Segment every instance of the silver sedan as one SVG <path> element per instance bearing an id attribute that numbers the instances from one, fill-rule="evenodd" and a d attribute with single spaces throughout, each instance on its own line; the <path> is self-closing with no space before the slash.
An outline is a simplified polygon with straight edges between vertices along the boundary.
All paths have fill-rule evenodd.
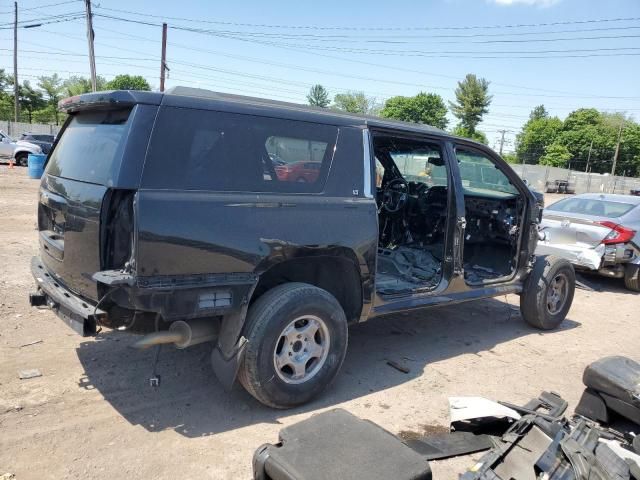
<path id="1" fill-rule="evenodd" d="M 572 262 L 577 269 L 591 270 L 608 277 L 624 278 L 626 287 L 635 291 L 640 291 L 639 273 L 640 269 L 640 198 L 629 195 L 601 194 L 580 194 L 561 200 L 545 208 L 540 228 L 540 239 L 535 253 L 543 255 L 551 254 L 563 257 Z"/>

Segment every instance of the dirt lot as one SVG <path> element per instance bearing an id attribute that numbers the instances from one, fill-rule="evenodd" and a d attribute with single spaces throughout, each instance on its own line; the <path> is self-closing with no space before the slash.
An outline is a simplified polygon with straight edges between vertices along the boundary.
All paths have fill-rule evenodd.
<path id="1" fill-rule="evenodd" d="M 134 338 L 128 334 L 107 332 L 92 339 L 82 339 L 50 312 L 29 308 L 26 295 L 34 287 L 28 265 L 37 248 L 35 209 L 38 181 L 27 179 L 26 169 L 9 170 L 0 165 L 0 451 L 0 475 L 11 472 L 19 479 L 108 478 L 250 479 L 253 450 L 262 443 L 276 441 L 279 429 L 323 410 L 339 407 L 375 422 L 394 433 L 425 430 L 448 424 L 447 397 L 455 395 L 479 395 L 521 403 L 545 389 L 560 392 L 573 406 L 581 394 L 581 374 L 586 364 L 603 355 L 621 354 L 639 358 L 638 296 L 625 291 L 618 281 L 592 280 L 601 292 L 578 290 L 569 318 L 558 332 L 541 333 L 526 326 L 520 319 L 516 296 L 373 320 L 352 328 L 348 355 L 340 376 L 323 397 L 310 405 L 290 411 L 274 411 L 261 406 L 239 387 L 229 394 L 219 386 L 210 369 L 208 347 L 200 346 L 184 351 L 167 348 L 160 357 L 161 388 L 153 389 L 146 384 L 151 372 L 153 352 L 138 352 L 129 348 Z M 433 463 L 434 479 L 452 479 L 474 462 L 471 457 Z M 43 376 L 20 381 L 18 371 L 38 368 Z M 386 365 L 387 358 L 407 365 L 411 371 L 406 375 Z"/>

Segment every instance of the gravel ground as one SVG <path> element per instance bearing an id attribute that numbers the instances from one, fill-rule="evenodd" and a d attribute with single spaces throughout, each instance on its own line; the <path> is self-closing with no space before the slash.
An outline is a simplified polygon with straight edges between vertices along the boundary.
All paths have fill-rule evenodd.
<path id="1" fill-rule="evenodd" d="M 130 349 L 134 336 L 106 331 L 91 339 L 80 338 L 49 311 L 29 308 L 27 295 L 33 288 L 28 259 L 37 252 L 36 197 L 38 182 L 27 178 L 25 169 L 0 167 L 0 419 L 0 475 L 13 472 L 17 479 L 120 478 L 251 479 L 251 456 L 259 444 L 276 441 L 279 429 L 321 411 L 338 407 L 375 422 L 394 433 L 433 431 L 448 424 L 447 397 L 474 394 L 521 404 L 545 389 L 561 393 L 574 406 L 582 392 L 581 373 L 588 363 L 604 355 L 623 354 L 639 359 L 638 296 L 624 290 L 620 281 L 588 278 L 601 292 L 578 290 L 567 320 L 559 330 L 541 333 L 526 326 L 520 318 L 516 295 L 372 320 L 351 329 L 349 353 L 338 379 L 320 399 L 305 407 L 279 412 L 261 406 L 239 387 L 227 394 L 211 373 L 208 348 L 202 345 L 183 351 L 166 348 L 160 358 L 161 388 L 148 388 L 153 352 L 140 352 Z M 434 479 L 452 479 L 474 463 L 474 456 L 432 463 Z M 37 368 L 43 376 L 20 381 L 18 371 Z M 387 366 L 387 359 L 409 366 L 408 375 Z"/>

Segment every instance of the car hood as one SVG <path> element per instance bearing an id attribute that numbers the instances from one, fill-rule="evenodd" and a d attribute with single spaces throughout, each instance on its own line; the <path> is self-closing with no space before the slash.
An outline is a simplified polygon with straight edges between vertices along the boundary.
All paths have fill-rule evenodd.
<path id="1" fill-rule="evenodd" d="M 35 143 L 30 142 L 22 140 L 19 140 L 15 142 L 16 147 L 17 146 L 34 149 L 35 150 L 40 149 L 40 146 Z"/>

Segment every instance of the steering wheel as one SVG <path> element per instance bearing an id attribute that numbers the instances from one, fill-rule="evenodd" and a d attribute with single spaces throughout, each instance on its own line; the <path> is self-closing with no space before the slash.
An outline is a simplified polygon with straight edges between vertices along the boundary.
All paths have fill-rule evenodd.
<path id="1" fill-rule="evenodd" d="M 408 200 L 408 183 L 404 178 L 401 177 L 390 180 L 386 185 L 383 192 L 382 201 L 382 206 L 387 213 L 394 214 L 400 212 L 405 206 Z"/>

